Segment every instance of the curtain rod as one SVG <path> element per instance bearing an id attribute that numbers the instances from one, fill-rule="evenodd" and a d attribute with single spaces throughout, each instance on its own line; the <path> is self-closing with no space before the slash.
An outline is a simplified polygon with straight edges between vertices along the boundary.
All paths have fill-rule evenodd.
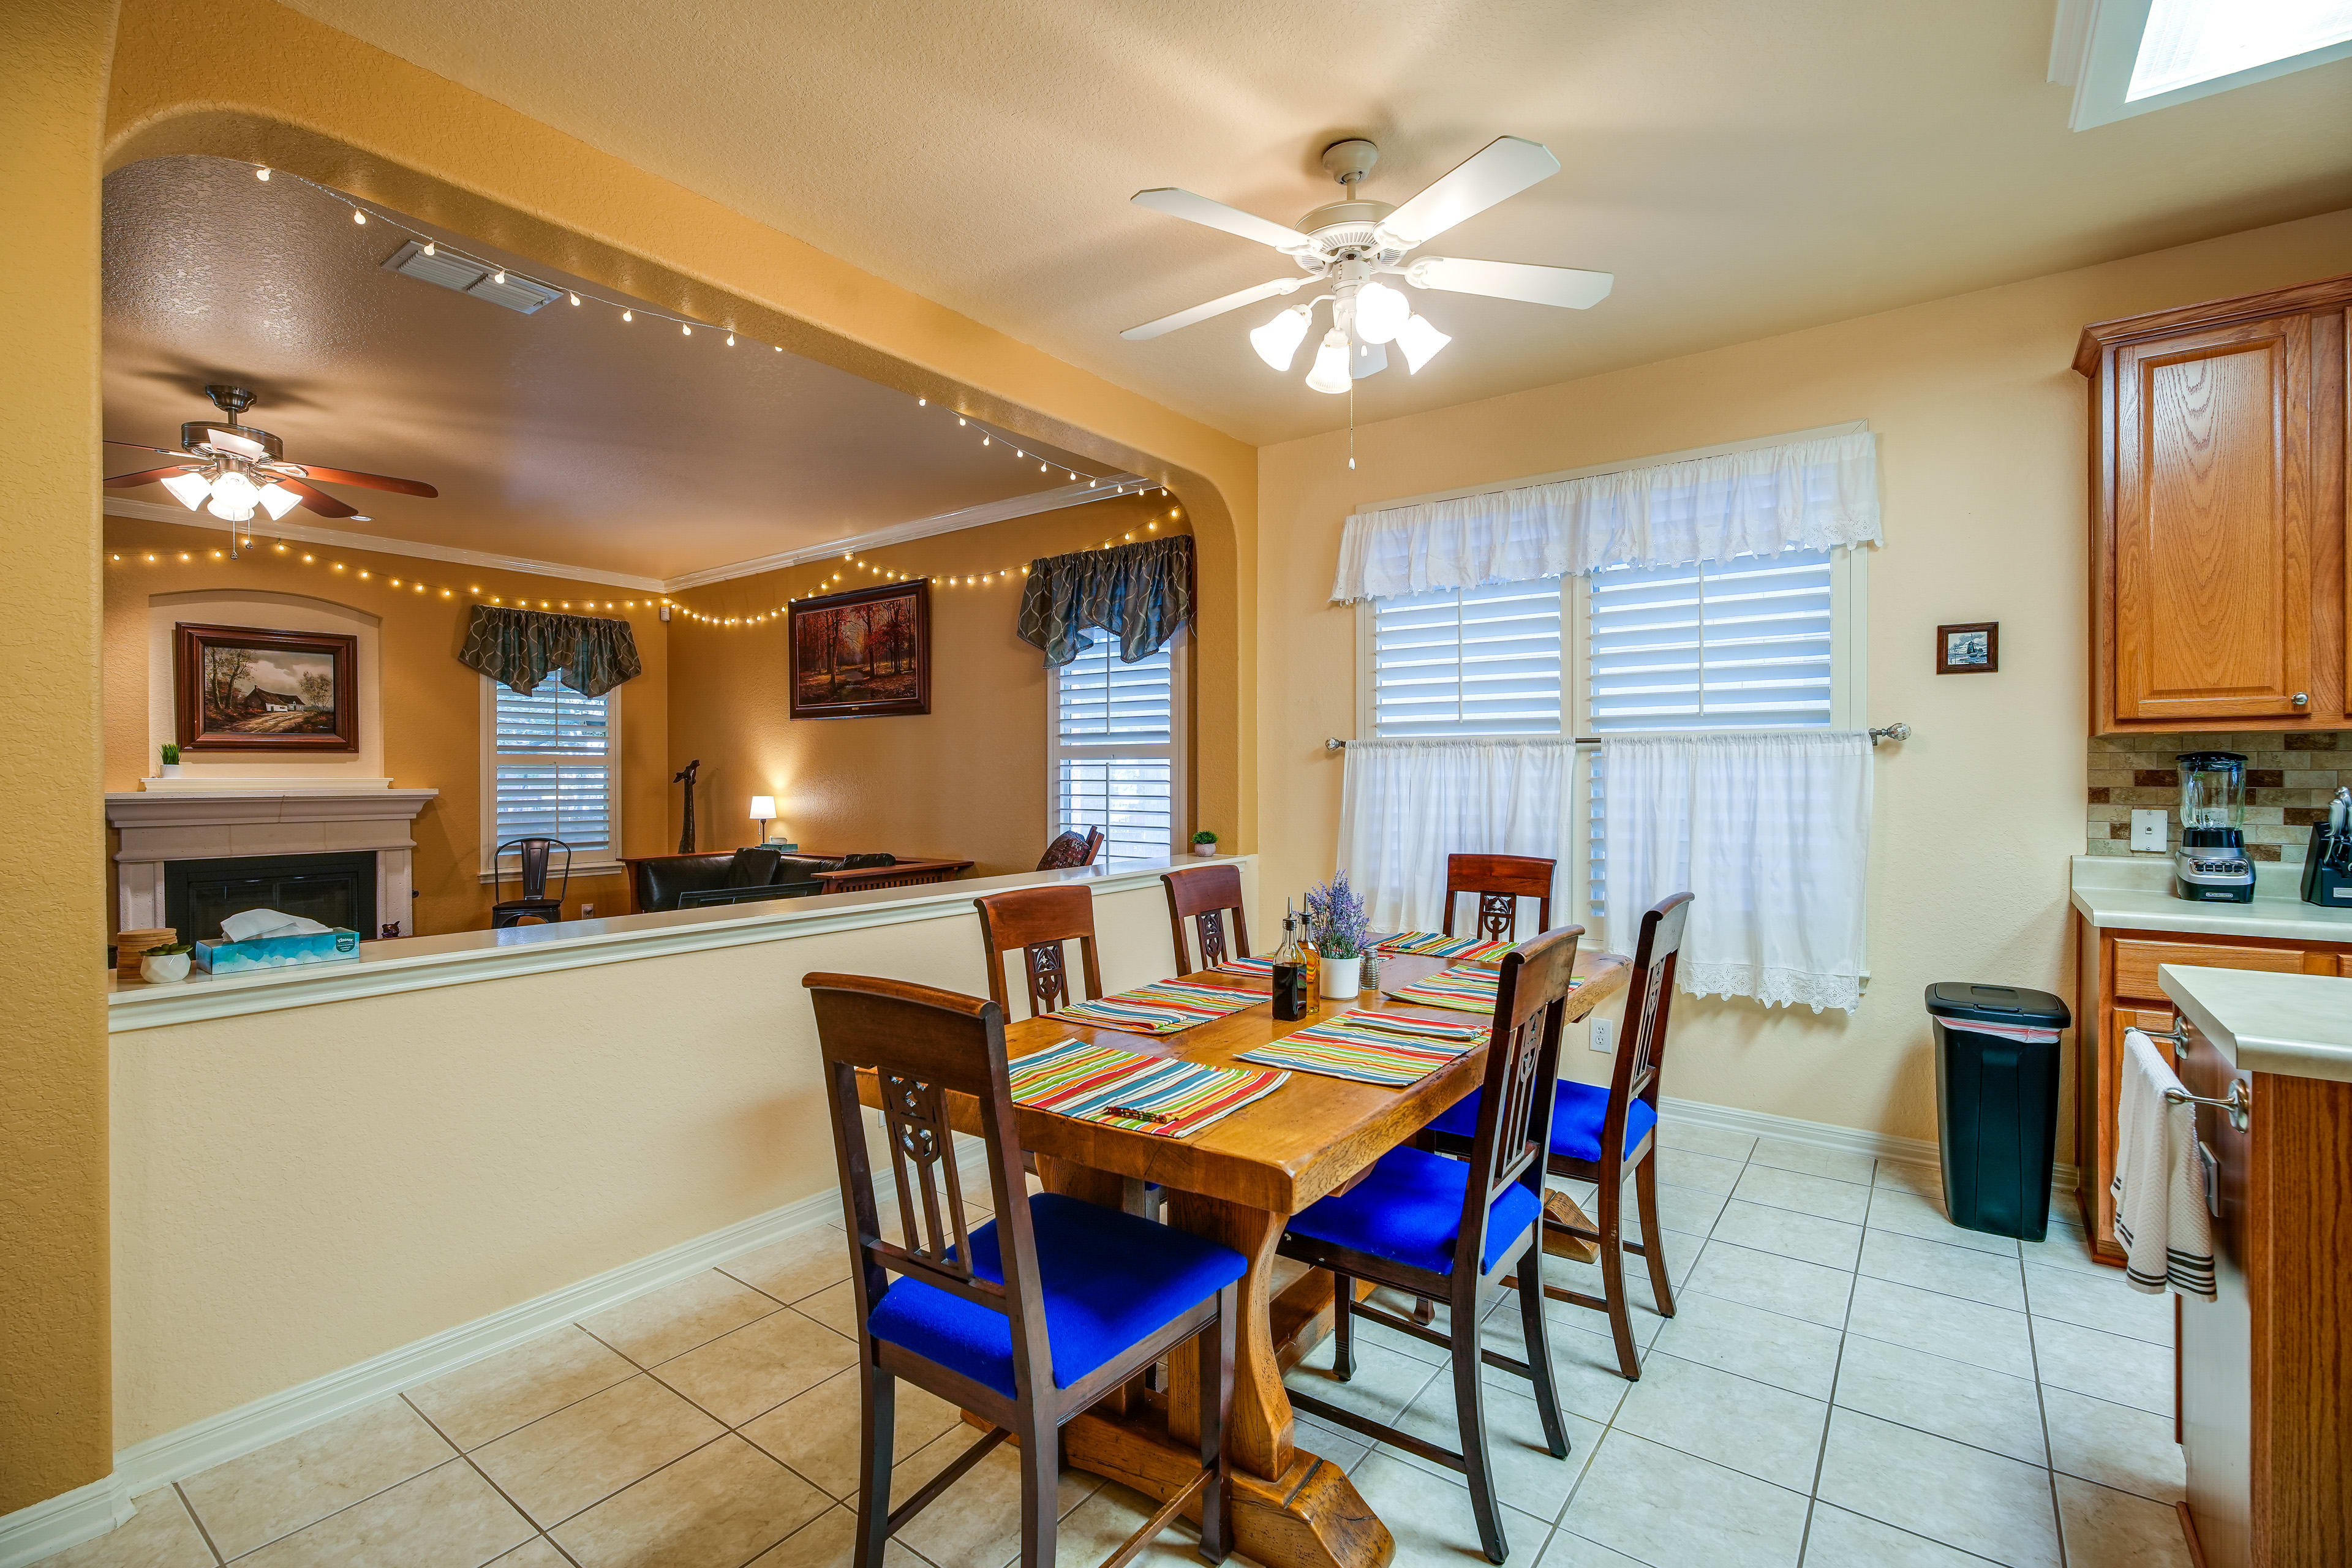
<path id="1" fill-rule="evenodd" d="M 1900 742 L 1911 738 L 1912 729 L 1907 723 L 1899 721 L 1886 726 L 1872 728 L 1867 732 L 1874 746 L 1888 741 Z M 1336 737 L 1328 737 L 1325 742 L 1327 751 L 1343 750 L 1349 744 L 1349 741 Z M 1579 745 L 1600 744 L 1603 737 L 1576 736 L 1571 738 L 1573 743 Z M 1769 733 L 1775 731 L 1696 731 L 1687 733 Z M 1508 737 L 1485 737 L 1497 739 Z"/>

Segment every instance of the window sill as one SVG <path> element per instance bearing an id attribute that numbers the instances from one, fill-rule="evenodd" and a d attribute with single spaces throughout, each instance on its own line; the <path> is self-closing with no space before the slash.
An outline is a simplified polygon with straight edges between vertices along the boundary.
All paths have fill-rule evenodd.
<path id="1" fill-rule="evenodd" d="M 576 860 L 570 868 L 572 879 L 595 878 L 622 874 L 627 868 L 617 858 L 593 861 Z M 486 869 L 478 873 L 478 881 L 484 886 L 499 880 L 514 881 L 518 879 L 516 871 L 511 866 L 498 871 Z M 561 863 L 551 863 L 550 880 L 560 884 L 562 877 Z"/>

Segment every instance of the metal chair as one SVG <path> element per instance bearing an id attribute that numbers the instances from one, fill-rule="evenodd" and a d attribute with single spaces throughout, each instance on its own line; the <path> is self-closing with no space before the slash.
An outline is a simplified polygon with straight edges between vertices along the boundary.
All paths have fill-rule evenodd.
<path id="1" fill-rule="evenodd" d="M 1448 857 L 1442 932 L 1452 937 L 1457 895 L 1472 892 L 1479 898 L 1474 934 L 1496 941 L 1515 940 L 1518 898 L 1538 900 L 1538 933 L 1549 928 L 1549 905 L 1556 862 L 1549 858 L 1499 854 L 1454 854 Z"/>
<path id="2" fill-rule="evenodd" d="M 1195 972 L 1184 925 L 1189 918 L 1195 926 L 1201 956 L 1198 970 L 1214 969 L 1230 956 L 1250 956 L 1241 879 L 1238 868 L 1227 864 L 1171 870 L 1161 875 L 1168 900 L 1173 945 L 1179 974 Z M 1228 913 L 1231 917 L 1232 941 L 1229 952 L 1226 927 Z"/>
<path id="3" fill-rule="evenodd" d="M 1353 1376 L 1353 1319 L 1359 1316 L 1448 1350 L 1462 1448 L 1458 1453 L 1295 1389 L 1290 1401 L 1299 1409 L 1465 1474 L 1485 1554 L 1499 1564 L 1508 1550 L 1486 1445 L 1481 1367 L 1486 1364 L 1530 1379 L 1550 1454 L 1565 1458 L 1570 1447 L 1558 1405 L 1540 1289 L 1520 1290 L 1520 1314 L 1528 1360 L 1523 1363 L 1481 1348 L 1483 1308 L 1507 1275 L 1541 1284 L 1544 1152 L 1549 1144 L 1565 1000 L 1571 987 L 1580 927 L 1570 927 L 1535 939 L 1504 958 L 1472 1151 L 1466 1163 L 1406 1145 L 1385 1153 L 1353 1186 L 1292 1216 L 1278 1247 L 1281 1255 L 1334 1273 L 1335 1374 L 1343 1382 Z M 1358 1279 L 1450 1302 L 1449 1334 L 1355 1300 Z"/>
<path id="4" fill-rule="evenodd" d="M 1082 884 L 1032 887 L 975 899 L 981 922 L 991 997 L 1002 1011 L 1010 1013 L 1001 954 L 1018 949 L 1022 953 L 1032 1017 L 1066 1005 L 1073 999 L 1065 944 L 1075 939 L 1079 944 L 1086 998 L 1102 996 L 1090 889 Z"/>
<path id="5" fill-rule="evenodd" d="M 492 930 L 518 926 L 526 919 L 562 921 L 572 858 L 572 847 L 562 841 L 542 837 L 525 837 L 500 845 L 493 858 L 494 894 L 498 888 L 500 864 L 510 850 L 516 853 L 521 896 L 516 900 L 493 902 Z M 546 896 L 551 850 L 558 848 L 563 850 L 562 881 L 554 898 Z"/>
<path id="6" fill-rule="evenodd" d="M 1215 1242 L 1062 1194 L 1027 1194 L 999 1004 L 909 983 L 822 972 L 803 977 L 814 1008 L 850 1243 L 863 1415 L 856 1568 L 882 1568 L 887 1539 L 1010 1436 L 1018 1439 L 1023 1481 L 1022 1565 L 1052 1568 L 1056 1557 L 1059 1427 L 1190 1340 L 1200 1359 L 1200 1473 L 1173 1494 L 1107 1563 L 1124 1563 L 1197 1500 L 1204 1560 L 1221 1563 L 1230 1552 L 1229 1485 L 1223 1439 L 1231 1405 L 1243 1256 Z M 982 1417 L 992 1427 L 907 1501 L 891 1508 L 895 1388 L 899 1378 Z M 996 1218 L 967 1232 L 950 1120 L 950 1094 L 974 1100 Z M 858 1077 L 869 1072 L 877 1085 L 902 1241 L 884 1239 Z"/>

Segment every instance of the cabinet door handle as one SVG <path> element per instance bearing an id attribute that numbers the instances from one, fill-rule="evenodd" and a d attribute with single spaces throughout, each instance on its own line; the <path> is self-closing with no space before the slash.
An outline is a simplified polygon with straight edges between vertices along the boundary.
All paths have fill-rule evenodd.
<path id="1" fill-rule="evenodd" d="M 2291 702 L 2294 707 L 2300 709 L 2307 707 L 2309 702 L 2308 693 L 2298 692 L 2292 695 Z"/>

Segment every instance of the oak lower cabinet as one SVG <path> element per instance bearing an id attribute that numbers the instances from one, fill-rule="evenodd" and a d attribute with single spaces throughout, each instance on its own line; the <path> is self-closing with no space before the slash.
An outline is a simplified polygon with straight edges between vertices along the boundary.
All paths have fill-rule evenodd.
<path id="1" fill-rule="evenodd" d="M 2110 1192 L 2115 1164 L 2115 1133 L 2124 1031 L 2136 1026 L 2158 1035 L 2172 1031 L 2177 1014 L 2158 983 L 2158 968 L 2164 964 L 2333 976 L 2352 973 L 2352 942 L 2337 944 L 2100 928 L 2087 933 L 2101 945 L 2095 963 L 2085 955 L 2077 1017 L 2078 1062 L 2075 1100 L 2078 1194 L 2088 1226 L 2090 1246 L 2097 1259 L 2121 1268 L 2125 1258 L 2113 1235 L 2114 1205 Z"/>
<path id="2" fill-rule="evenodd" d="M 2093 732 L 2340 729 L 2347 721 L 2346 487 L 2347 323 L 2352 276 L 2091 325 L 2084 330 L 2074 365 L 2090 383 L 2091 428 Z"/>

